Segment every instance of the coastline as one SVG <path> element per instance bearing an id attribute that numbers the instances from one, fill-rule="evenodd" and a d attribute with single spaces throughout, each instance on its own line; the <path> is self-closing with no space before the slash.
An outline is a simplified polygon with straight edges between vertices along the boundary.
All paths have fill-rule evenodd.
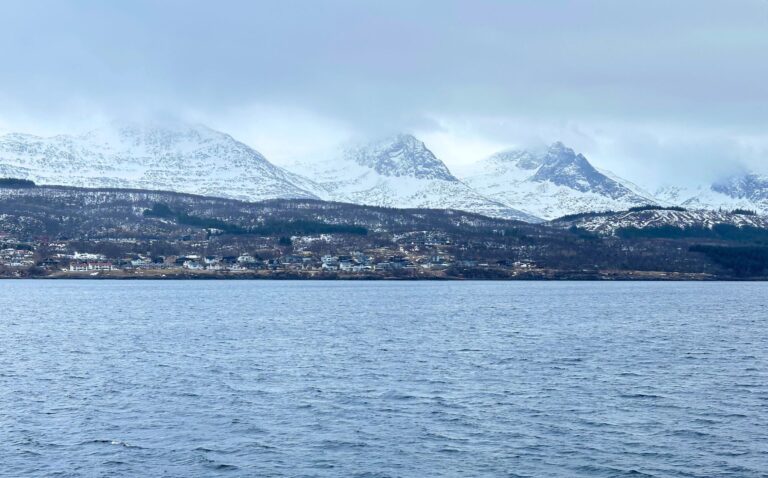
<path id="1" fill-rule="evenodd" d="M 148 273 L 141 271 L 60 272 L 38 275 L 0 276 L 0 279 L 13 280 L 108 280 L 123 281 L 206 280 L 222 281 L 263 280 L 296 281 L 428 281 L 451 282 L 476 281 L 583 281 L 604 282 L 608 281 L 639 282 L 657 281 L 662 282 L 714 282 L 718 281 L 737 282 L 759 282 L 768 281 L 768 277 L 739 277 L 698 273 L 663 272 L 659 271 L 577 271 L 543 270 L 512 274 L 503 274 L 498 271 L 472 271 L 464 275 L 433 274 L 394 275 L 384 274 L 284 272 L 212 272 Z"/>

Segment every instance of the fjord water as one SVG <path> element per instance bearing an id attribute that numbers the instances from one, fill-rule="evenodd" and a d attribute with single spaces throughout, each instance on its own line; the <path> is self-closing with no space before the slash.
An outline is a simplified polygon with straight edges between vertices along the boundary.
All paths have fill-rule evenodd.
<path id="1" fill-rule="evenodd" d="M 562 476 L 755 477 L 768 475 L 768 283 L 284 282 L 229 282 L 3 281 L 0 292 L 0 476 L 116 477 L 291 476 Z"/>

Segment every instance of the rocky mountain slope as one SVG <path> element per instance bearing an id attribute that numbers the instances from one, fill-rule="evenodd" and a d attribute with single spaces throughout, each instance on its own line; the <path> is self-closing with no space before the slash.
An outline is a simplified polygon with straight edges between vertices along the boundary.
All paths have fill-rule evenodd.
<path id="1" fill-rule="evenodd" d="M 748 200 L 759 209 L 768 212 L 768 176 L 764 176 L 750 172 L 744 174 L 733 176 L 712 185 L 711 190 L 735 199 L 744 200 Z"/>
<path id="2" fill-rule="evenodd" d="M 341 150 L 333 158 L 295 164 L 287 170 L 273 164 L 257 151 L 228 135 L 203 126 L 174 123 L 145 125 L 119 124 L 80 135 L 62 135 L 46 137 L 15 133 L 0 135 L 0 178 L 28 179 L 36 183 L 95 188 L 130 188 L 172 191 L 253 201 L 280 198 L 319 199 L 385 207 L 451 209 L 476 213 L 492 217 L 537 222 L 570 214 L 596 211 L 621 210 L 644 205 L 680 205 L 690 209 L 747 209 L 768 214 L 768 177 L 748 173 L 724 179 L 712 185 L 691 188 L 668 186 L 651 195 L 629 182 L 593 166 L 586 158 L 559 142 L 542 151 L 522 150 L 500 152 L 476 164 L 471 173 L 459 179 L 422 141 L 404 133 L 379 141 Z"/>
<path id="3" fill-rule="evenodd" d="M 250 200 L 274 198 L 316 198 L 314 194 L 307 190 L 308 182 L 272 164 L 258 152 L 228 135 L 205 126 L 174 125 L 150 126 L 123 125 L 97 130 L 78 136 L 63 135 L 46 137 L 12 133 L 0 136 L 0 177 L 29 179 L 39 184 L 53 184 L 88 187 L 138 188 L 173 191 Z"/>
<path id="4" fill-rule="evenodd" d="M 324 199 L 368 205 L 404 208 L 423 208 L 452 209 L 483 214 L 487 216 L 536 222 L 538 218 L 480 194 L 452 174 L 443 162 L 436 157 L 422 142 L 410 135 L 398 135 L 383 140 L 342 150 L 336 157 L 321 161 L 306 162 L 294 164 L 291 169 L 309 177 L 313 182 L 321 186 L 312 192 Z"/>
<path id="5" fill-rule="evenodd" d="M 576 152 L 557 141 L 544 152 L 517 150 L 500 152 L 478 163 L 471 174 L 465 178 L 466 182 L 481 193 L 495 200 L 539 217 L 550 219 L 568 214 L 590 211 L 625 209 L 634 206 L 656 204 L 656 200 L 630 183 L 623 181 L 608 173 L 598 170 L 582 155 Z"/>

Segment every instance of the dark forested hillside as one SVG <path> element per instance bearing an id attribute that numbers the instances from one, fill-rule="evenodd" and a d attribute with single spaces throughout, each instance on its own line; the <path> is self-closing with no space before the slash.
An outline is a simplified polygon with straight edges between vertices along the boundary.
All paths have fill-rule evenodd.
<path id="1" fill-rule="evenodd" d="M 158 191 L 77 188 L 7 184 L 0 186 L 0 275 L 8 276 L 209 277 L 423 278 L 534 279 L 671 279 L 758 278 L 767 273 L 751 259 L 739 259 L 735 247 L 758 248 L 765 246 L 768 234 L 752 217 L 750 225 L 719 224 L 682 229 L 666 224 L 657 228 L 643 226 L 642 222 L 627 222 L 627 214 L 678 213 L 683 211 L 641 211 L 582 216 L 538 225 L 498 219 L 452 210 L 394 209 L 309 200 L 274 200 L 255 203 Z M 607 220 L 620 225 L 605 234 Z M 760 258 L 761 253 L 749 248 L 750 257 Z"/>

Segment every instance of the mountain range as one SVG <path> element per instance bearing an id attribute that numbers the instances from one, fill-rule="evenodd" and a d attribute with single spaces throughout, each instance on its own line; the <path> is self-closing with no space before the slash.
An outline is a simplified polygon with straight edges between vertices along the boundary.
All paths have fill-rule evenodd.
<path id="1" fill-rule="evenodd" d="M 301 172 L 321 188 L 312 191 L 322 199 L 366 205 L 405 208 L 453 209 L 478 213 L 493 217 L 538 222 L 537 217 L 490 198 L 475 190 L 452 174 L 444 163 L 435 156 L 424 143 L 410 135 L 398 135 L 365 145 L 346 148 L 335 157 L 325 160 L 293 164 L 291 169 Z"/>
<path id="2" fill-rule="evenodd" d="M 592 165 L 586 157 L 557 141 L 544 150 L 511 150 L 499 152 L 473 165 L 471 173 L 459 178 L 421 141 L 411 135 L 401 134 L 368 143 L 343 148 L 330 158 L 294 163 L 285 168 L 273 164 L 258 151 L 226 134 L 201 125 L 141 125 L 123 124 L 82 134 L 45 137 L 16 133 L 0 134 L 0 177 L 26 179 L 42 184 L 88 187 L 134 188 L 152 190 L 164 190 L 253 201 L 278 198 L 317 199 L 385 207 L 451 209 L 482 214 L 486 216 L 534 222 L 591 211 L 621 210 L 644 205 L 678 205 L 693 209 L 748 209 L 768 214 L 768 178 L 749 172 L 695 188 L 667 186 L 650 193 L 625 180 Z"/>
<path id="3" fill-rule="evenodd" d="M 467 177 L 468 184 L 489 197 L 506 204 L 517 205 L 526 212 L 541 218 L 550 219 L 565 215 L 588 211 L 627 209 L 634 206 L 657 204 L 656 200 L 650 195 L 641 191 L 637 187 L 610 174 L 599 171 L 582 155 L 576 152 L 557 141 L 544 151 L 513 150 L 500 152 L 478 163 L 473 174 Z"/>

